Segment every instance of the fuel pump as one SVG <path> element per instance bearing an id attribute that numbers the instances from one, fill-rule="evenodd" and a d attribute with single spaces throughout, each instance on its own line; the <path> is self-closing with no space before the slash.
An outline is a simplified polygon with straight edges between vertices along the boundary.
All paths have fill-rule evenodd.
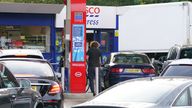
<path id="1" fill-rule="evenodd" d="M 70 42 L 70 53 L 68 53 L 70 57 L 69 79 L 69 92 L 74 93 L 85 93 L 86 83 L 86 0 L 71 0 L 70 4 L 66 4 L 69 5 L 70 5 Z"/>

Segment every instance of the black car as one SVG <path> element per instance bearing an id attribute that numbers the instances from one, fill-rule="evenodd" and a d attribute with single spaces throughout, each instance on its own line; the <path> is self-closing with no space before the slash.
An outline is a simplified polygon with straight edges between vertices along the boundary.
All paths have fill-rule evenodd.
<path id="1" fill-rule="evenodd" d="M 14 57 L 16 58 L 1 58 L 0 61 L 4 63 L 13 73 L 14 75 L 17 79 L 22 78 L 26 78 L 30 80 L 31 82 L 32 89 L 39 92 L 41 94 L 45 106 L 53 106 L 58 108 L 62 108 L 63 102 L 63 93 L 61 85 L 58 79 L 55 74 L 53 69 L 51 65 L 48 61 L 43 59 L 27 58 L 18 58 Z"/>
<path id="2" fill-rule="evenodd" d="M 31 88 L 30 81 L 25 79 L 19 79 L 19 84 L 18 82 L 14 76 L 8 68 L 2 63 L 0 63 L 0 108 L 43 108 L 44 106 L 43 104 L 41 95 L 37 92 L 32 90 Z"/>
<path id="3" fill-rule="evenodd" d="M 162 69 L 163 69 L 170 63 L 175 60 L 179 59 L 190 58 L 191 60 L 192 56 L 192 46 L 191 45 L 187 45 L 179 46 L 181 45 L 176 45 L 172 47 L 171 47 L 167 55 L 165 62 L 163 64 Z"/>

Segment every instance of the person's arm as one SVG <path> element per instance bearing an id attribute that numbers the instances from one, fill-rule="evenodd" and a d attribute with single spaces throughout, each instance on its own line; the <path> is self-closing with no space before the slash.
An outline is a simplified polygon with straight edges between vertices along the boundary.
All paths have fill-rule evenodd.
<path id="1" fill-rule="evenodd" d="M 86 61 L 88 64 L 89 55 L 90 51 L 88 50 L 86 53 Z"/>
<path id="2" fill-rule="evenodd" d="M 102 57 L 102 54 L 100 50 L 99 49 L 100 53 L 100 66 L 103 64 L 102 59 L 103 61 Z"/>

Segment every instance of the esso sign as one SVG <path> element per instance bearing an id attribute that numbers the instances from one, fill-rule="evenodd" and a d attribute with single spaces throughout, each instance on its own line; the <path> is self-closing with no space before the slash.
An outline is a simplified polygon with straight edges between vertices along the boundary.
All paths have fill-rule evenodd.
<path id="1" fill-rule="evenodd" d="M 100 12 L 100 8 L 98 7 L 86 7 L 86 14 L 99 14 Z"/>
<path id="2" fill-rule="evenodd" d="M 75 72 L 75 77 L 81 77 L 82 75 L 82 73 L 80 72 Z"/>

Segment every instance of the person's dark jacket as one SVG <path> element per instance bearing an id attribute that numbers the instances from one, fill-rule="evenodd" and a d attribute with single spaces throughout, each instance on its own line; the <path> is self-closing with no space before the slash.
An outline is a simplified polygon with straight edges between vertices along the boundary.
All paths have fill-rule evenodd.
<path id="1" fill-rule="evenodd" d="M 93 67 L 100 67 L 101 57 L 101 52 L 99 48 L 93 48 L 95 47 L 91 48 L 87 51 L 88 58 L 89 56 L 88 61 L 88 66 Z"/>

